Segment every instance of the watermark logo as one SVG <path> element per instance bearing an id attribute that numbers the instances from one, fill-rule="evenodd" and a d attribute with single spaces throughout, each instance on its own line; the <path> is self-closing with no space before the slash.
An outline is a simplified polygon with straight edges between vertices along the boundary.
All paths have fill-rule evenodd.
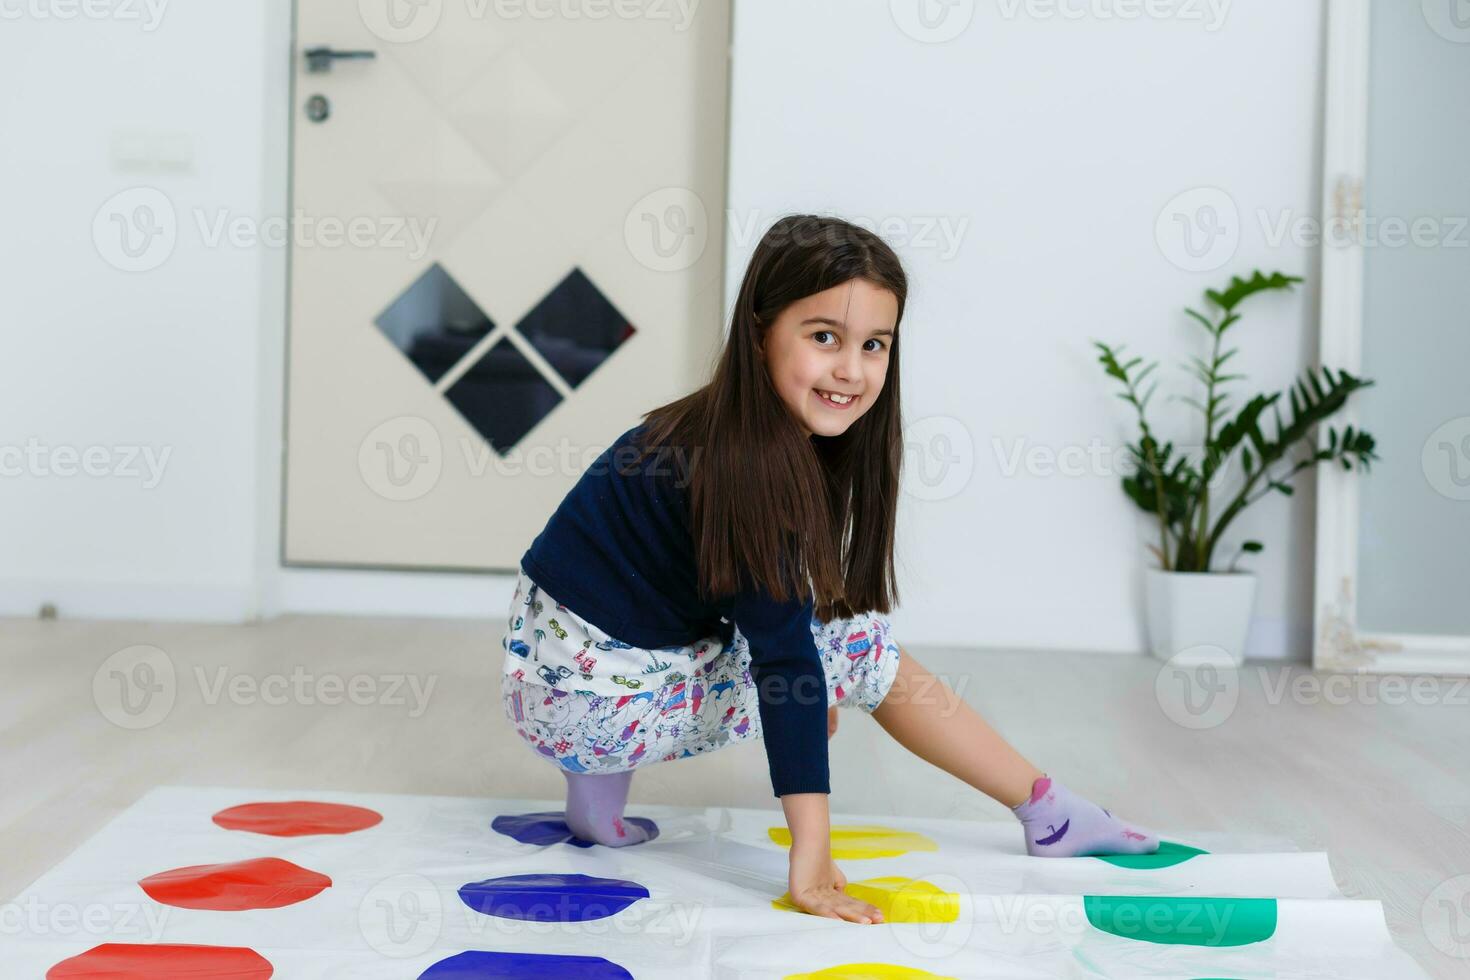
<path id="1" fill-rule="evenodd" d="M 434 883 L 422 875 L 406 873 L 383 880 L 372 887 L 358 905 L 358 922 L 360 931 L 370 948 L 382 955 L 394 958 L 418 956 L 428 951 L 438 939 L 444 924 L 443 901 Z"/>
<path id="2" fill-rule="evenodd" d="M 1423 445 L 1421 455 L 1421 465 L 1427 481 L 1435 491 L 1448 499 L 1462 501 L 1470 500 L 1470 416 L 1463 416 L 1444 423 L 1432 432 Z"/>
<path id="3" fill-rule="evenodd" d="M 443 463 L 442 445 L 437 429 L 425 419 L 414 416 L 400 416 L 383 422 L 368 433 L 361 442 L 358 453 L 358 467 L 365 484 L 377 495 L 391 501 L 406 501 L 420 499 L 434 489 L 440 479 Z"/>
<path id="4" fill-rule="evenodd" d="M 885 923 L 904 927 L 891 930 L 891 934 L 905 950 L 917 957 L 928 959 L 943 959 L 967 947 L 976 927 L 976 917 L 962 909 L 954 921 L 935 921 L 926 917 L 922 905 L 904 907 L 904 903 L 899 903 L 885 914 Z M 914 880 L 934 886 L 942 893 L 961 896 L 961 903 L 978 890 L 971 883 L 953 874 L 938 872 L 924 875 Z"/>
<path id="5" fill-rule="evenodd" d="M 1155 682 L 1155 698 L 1165 715 L 1180 727 L 1193 730 L 1211 729 L 1223 724 L 1235 711 L 1240 695 L 1239 670 L 1227 652 L 1220 647 L 1206 644 L 1187 648 L 1172 656 L 1157 672 Z"/>
<path id="6" fill-rule="evenodd" d="M 970 432 L 959 419 L 948 416 L 930 416 L 906 425 L 904 436 L 904 492 L 920 500 L 933 502 L 951 498 L 961 493 L 968 485 L 974 472 L 975 448 Z"/>
<path id="7" fill-rule="evenodd" d="M 94 673 L 92 685 L 94 702 L 102 716 L 120 728 L 135 730 L 150 728 L 162 722 L 172 710 L 177 696 L 177 685 L 175 668 L 172 660 L 163 650 L 151 645 L 134 645 L 115 652 L 104 661 Z"/>
<path id="8" fill-rule="evenodd" d="M 409 43 L 421 40 L 429 35 L 439 24 L 443 11 L 443 0 L 358 0 L 359 15 L 365 27 L 379 39 L 392 43 Z"/>
<path id="9" fill-rule="evenodd" d="M 694 265 L 704 253 L 709 235 L 709 221 L 703 202 L 693 191 L 680 187 L 665 187 L 644 196 L 629 210 L 624 222 L 624 238 L 629 251 L 640 264 L 654 271 L 669 272 L 684 270 Z"/>
<path id="10" fill-rule="evenodd" d="M 1158 247 L 1167 260 L 1182 270 L 1192 272 L 1206 272 L 1220 269 L 1234 258 L 1241 240 L 1241 225 L 1238 207 L 1231 196 L 1219 188 L 1203 187 L 1189 190 L 1177 195 L 1164 206 L 1156 219 L 1155 236 Z"/>
<path id="11" fill-rule="evenodd" d="M 942 43 L 956 38 L 967 29 L 974 16 L 975 0 L 890 0 L 890 13 L 895 23 L 904 34 L 917 41 L 924 43 Z"/>
<path id="12" fill-rule="evenodd" d="M 1470 43 L 1470 0 L 1422 0 L 1422 10 L 1424 18 L 1435 33 L 1455 43 Z"/>
<path id="13" fill-rule="evenodd" d="M 1434 947 L 1445 955 L 1463 959 L 1470 958 L 1470 874 L 1461 874 L 1440 883 L 1426 898 L 1421 909 L 1421 921 L 1426 936 Z"/>
<path id="14" fill-rule="evenodd" d="M 124 272 L 141 272 L 156 268 L 168 259 L 175 247 L 178 235 L 177 217 L 171 200 L 161 191 L 153 187 L 140 186 L 121 191 L 104 202 L 94 216 L 92 231 L 94 244 L 100 256 L 109 264 Z"/>

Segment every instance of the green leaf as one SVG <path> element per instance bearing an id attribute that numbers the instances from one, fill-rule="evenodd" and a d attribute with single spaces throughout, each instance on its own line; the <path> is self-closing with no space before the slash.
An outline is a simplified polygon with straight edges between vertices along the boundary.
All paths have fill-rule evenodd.
<path id="1" fill-rule="evenodd" d="M 1233 276 L 1228 288 L 1222 292 L 1207 290 L 1206 296 L 1228 314 L 1232 312 L 1237 305 L 1247 298 L 1259 292 L 1270 290 L 1289 289 L 1292 284 L 1305 281 L 1300 277 L 1290 276 L 1275 271 L 1268 277 L 1256 269 L 1250 280 L 1243 280 Z"/>
<path id="2" fill-rule="evenodd" d="M 1215 332 L 1215 326 L 1209 319 L 1192 309 L 1186 308 L 1185 312 L 1201 324 L 1213 336 Z"/>
<path id="3" fill-rule="evenodd" d="M 1263 551 L 1264 546 L 1260 541 L 1248 540 L 1241 545 L 1242 550 L 1247 553 L 1259 553 Z"/>

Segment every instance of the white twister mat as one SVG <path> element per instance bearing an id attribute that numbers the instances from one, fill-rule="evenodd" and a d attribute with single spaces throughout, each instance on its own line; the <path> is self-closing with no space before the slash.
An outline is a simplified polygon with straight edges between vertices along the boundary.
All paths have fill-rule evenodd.
<path id="1" fill-rule="evenodd" d="M 583 847 L 558 838 L 555 818 L 514 818 L 560 808 L 560 801 L 168 787 L 153 790 L 0 910 L 0 955 L 5 977 L 106 977 L 112 980 L 315 978 L 399 978 L 560 977 L 594 980 L 625 978 L 1023 978 L 1421 978 L 1426 975 L 1389 937 L 1380 902 L 1344 899 L 1334 882 L 1325 853 L 1299 853 L 1280 840 L 1207 833 L 1165 833 L 1166 848 L 1154 859 L 1030 858 L 1017 824 L 833 814 L 835 858 L 849 880 L 849 891 L 885 908 L 886 924 L 862 926 L 775 907 L 786 891 L 787 854 L 780 810 L 629 805 L 629 816 L 653 819 L 658 838 L 629 848 Z M 300 825 L 304 818 L 348 821 L 348 826 Z"/>

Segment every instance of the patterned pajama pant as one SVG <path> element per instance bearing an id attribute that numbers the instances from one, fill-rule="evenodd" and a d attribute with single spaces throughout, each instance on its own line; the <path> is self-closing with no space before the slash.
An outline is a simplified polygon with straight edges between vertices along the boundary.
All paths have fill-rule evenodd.
<path id="1" fill-rule="evenodd" d="M 757 689 L 751 674 L 749 644 L 736 626 L 731 644 L 705 663 L 690 678 L 647 691 L 618 695 L 563 692 L 534 680 L 503 674 L 502 699 L 507 716 L 528 747 L 567 771 L 581 773 L 614 773 L 632 770 L 644 764 L 688 757 L 761 736 Z M 813 619 L 812 632 L 825 669 L 828 706 L 854 707 L 870 713 L 883 701 L 897 674 L 900 656 L 885 615 L 870 613 L 825 624 Z"/>

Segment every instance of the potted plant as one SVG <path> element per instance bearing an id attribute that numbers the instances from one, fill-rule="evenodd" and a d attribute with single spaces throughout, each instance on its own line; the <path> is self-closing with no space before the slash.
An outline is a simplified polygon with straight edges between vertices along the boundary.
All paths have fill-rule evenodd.
<path id="1" fill-rule="evenodd" d="M 1133 470 L 1121 479 L 1125 495 L 1157 521 L 1158 543 L 1148 545 L 1159 566 L 1146 569 L 1145 598 L 1151 650 L 1157 658 L 1182 663 L 1219 662 L 1221 649 L 1233 665 L 1242 663 L 1256 584 L 1254 574 L 1235 569 L 1241 555 L 1263 551 L 1260 541 L 1242 541 L 1226 569 L 1217 569 L 1220 550 L 1231 525 L 1245 508 L 1273 492 L 1291 496 L 1293 477 L 1316 464 L 1337 462 L 1348 470 L 1367 470 L 1375 457 L 1373 436 L 1350 426 L 1339 432 L 1329 426 L 1326 440 L 1318 438 L 1318 426 L 1341 409 L 1351 394 L 1374 383 L 1330 368 L 1310 369 L 1287 392 L 1287 418 L 1282 419 L 1282 392 L 1257 395 L 1236 408 L 1226 387 L 1243 378 L 1226 368 L 1239 349 L 1227 346 L 1227 333 L 1240 321 L 1240 304 L 1258 293 L 1288 289 L 1303 279 L 1275 272 L 1268 276 L 1257 270 L 1248 281 L 1234 276 L 1225 291 L 1205 291 L 1215 316 L 1184 310 L 1209 335 L 1209 358 L 1191 357 L 1187 368 L 1202 388 L 1202 396 L 1181 398 L 1204 418 L 1202 450 L 1193 458 L 1169 441 L 1160 442 L 1148 420 L 1148 404 L 1158 385 L 1152 375 L 1159 363 L 1124 357 L 1125 348 L 1094 341 L 1103 369 L 1123 387 L 1119 396 L 1133 408 L 1139 429 L 1139 439 L 1127 446 Z M 1239 477 L 1225 480 L 1234 458 L 1239 460 Z"/>

